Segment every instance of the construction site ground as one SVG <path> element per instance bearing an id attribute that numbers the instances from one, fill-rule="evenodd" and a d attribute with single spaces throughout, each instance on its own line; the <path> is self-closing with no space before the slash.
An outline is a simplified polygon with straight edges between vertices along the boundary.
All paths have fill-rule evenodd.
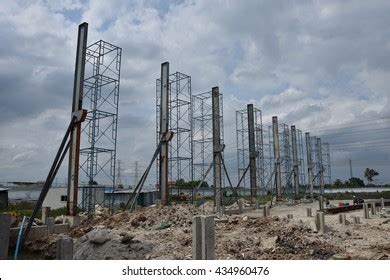
<path id="1" fill-rule="evenodd" d="M 338 215 L 325 215 L 326 231 L 323 235 L 318 233 L 315 226 L 314 217 L 307 217 L 306 208 L 312 208 L 313 216 L 318 209 L 318 203 L 303 203 L 296 205 L 278 205 L 271 208 L 269 217 L 263 217 L 263 210 L 253 210 L 237 215 L 216 216 L 215 221 L 216 259 L 280 259 L 284 260 L 295 259 L 388 259 L 390 255 L 390 217 L 373 216 L 369 219 L 364 219 L 362 210 L 351 211 L 346 213 L 347 225 L 339 224 Z M 191 223 L 193 215 L 213 215 L 212 201 L 200 207 L 183 204 L 178 204 L 167 207 L 150 207 L 142 208 L 134 212 L 123 212 L 111 214 L 105 209 L 98 210 L 94 216 L 83 217 L 80 226 L 72 229 L 69 235 L 74 239 L 74 259 L 81 259 L 192 259 L 192 227 Z M 40 240 L 26 243 L 29 252 L 41 252 L 45 258 L 55 258 L 55 241 L 62 235 L 51 235 L 48 240 Z M 352 224 L 353 216 L 359 216 L 361 224 Z M 293 214 L 293 219 L 287 219 L 287 214 Z M 337 205 L 339 201 L 330 201 L 331 204 Z"/>

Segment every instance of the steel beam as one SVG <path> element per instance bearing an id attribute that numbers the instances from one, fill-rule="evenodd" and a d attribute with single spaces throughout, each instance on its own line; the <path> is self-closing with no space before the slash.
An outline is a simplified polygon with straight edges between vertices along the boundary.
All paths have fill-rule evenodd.
<path id="1" fill-rule="evenodd" d="M 80 140 L 81 128 L 81 123 L 77 122 L 74 126 L 70 136 L 69 158 L 68 175 L 67 202 L 67 209 L 68 215 L 76 215 L 78 200 L 78 188 L 79 166 Z M 75 70 L 73 97 L 72 112 L 72 118 L 79 115 L 82 110 L 83 92 L 84 83 L 85 63 L 88 28 L 88 24 L 85 22 L 79 25 L 78 34 Z"/>
<path id="2" fill-rule="evenodd" d="M 254 113 L 253 104 L 248 104 L 247 107 L 248 132 L 249 151 L 250 165 L 250 183 L 251 197 L 251 201 L 256 200 L 257 194 L 257 182 L 256 177 L 257 179 L 256 170 L 256 158 L 257 156 L 255 146 L 255 139 L 254 118 Z"/>
<path id="3" fill-rule="evenodd" d="M 213 144 L 213 157 L 214 177 L 215 201 L 216 212 L 219 213 L 221 212 L 222 195 L 221 164 L 221 153 L 223 149 L 221 145 L 220 120 L 220 106 L 219 102 L 220 98 L 219 89 L 218 87 L 212 87 L 212 110 Z"/>
<path id="4" fill-rule="evenodd" d="M 281 169 L 280 154 L 279 137 L 278 120 L 277 116 L 273 116 L 272 118 L 273 134 L 273 146 L 275 162 L 275 173 L 276 193 L 276 199 L 279 200 L 281 199 L 282 190 L 281 187 Z"/>
<path id="5" fill-rule="evenodd" d="M 160 134 L 162 138 L 162 143 L 160 152 L 159 171 L 159 175 L 160 196 L 162 205 L 166 206 L 169 202 L 168 176 L 168 161 L 169 152 L 168 154 L 169 143 L 169 139 L 167 137 L 169 126 L 169 62 L 165 62 L 161 64 L 161 94 L 160 98 L 161 102 L 160 117 Z"/>
<path id="6" fill-rule="evenodd" d="M 312 150 L 310 138 L 310 133 L 306 131 L 305 136 L 306 143 L 307 161 L 308 173 L 308 177 L 310 188 L 310 194 L 312 200 L 313 198 L 313 177 L 312 154 Z"/>
<path id="7" fill-rule="evenodd" d="M 294 191 L 295 199 L 298 199 L 299 197 L 299 170 L 298 153 L 297 138 L 297 134 L 295 125 L 294 125 L 292 126 L 291 127 L 291 139 L 292 147 L 293 165 L 294 185 Z"/>

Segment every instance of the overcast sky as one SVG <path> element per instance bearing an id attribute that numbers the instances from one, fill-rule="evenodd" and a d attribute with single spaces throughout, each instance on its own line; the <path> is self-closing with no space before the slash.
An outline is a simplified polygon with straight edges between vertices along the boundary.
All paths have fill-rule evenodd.
<path id="1" fill-rule="evenodd" d="M 372 167 L 379 171 L 378 182 L 390 182 L 390 92 L 390 1 L 210 1 L 206 0 L 192 1 L 76 1 L 71 0 L 53 1 L 26 1 L 2 0 L 0 4 L 0 182 L 19 180 L 44 180 L 61 140 L 70 117 L 76 43 L 78 23 L 89 22 L 89 43 L 103 39 L 123 48 L 119 114 L 118 157 L 122 162 L 125 183 L 132 182 L 134 161 L 138 160 L 141 169 L 148 163 L 155 145 L 155 79 L 159 77 L 160 63 L 169 60 L 171 71 L 179 71 L 192 76 L 192 93 L 207 91 L 217 84 L 224 95 L 225 142 L 229 153 L 235 153 L 235 110 L 243 109 L 249 103 L 262 110 L 264 123 L 269 124 L 273 115 L 278 115 L 280 121 L 320 136 L 330 143 L 333 179 L 349 177 L 348 159 L 352 159 L 354 176 L 363 177 L 363 168 Z M 236 173 L 236 160 L 232 157 L 227 165 Z M 58 180 L 66 180 L 62 170 Z"/>

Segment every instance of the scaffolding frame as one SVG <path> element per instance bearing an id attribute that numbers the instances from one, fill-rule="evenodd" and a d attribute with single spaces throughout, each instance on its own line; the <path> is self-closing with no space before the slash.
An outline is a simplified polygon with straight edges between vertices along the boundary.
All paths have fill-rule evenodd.
<path id="1" fill-rule="evenodd" d="M 169 131 L 174 132 L 174 137 L 169 143 L 168 178 L 169 184 L 173 184 L 180 179 L 187 181 L 193 181 L 193 172 L 192 168 L 193 164 L 192 135 L 192 113 L 191 98 L 192 94 L 191 83 L 191 76 L 178 72 L 176 72 L 169 75 L 169 88 L 168 92 L 169 96 L 168 108 L 169 114 Z M 159 124 L 161 100 L 161 79 L 156 79 L 156 146 L 159 143 L 161 136 Z M 156 177 L 158 183 L 159 173 L 159 158 L 156 161 Z"/>
<path id="2" fill-rule="evenodd" d="M 192 134 L 193 160 L 192 164 L 193 174 L 193 180 L 204 180 L 209 185 L 213 185 L 213 173 L 209 172 L 205 178 L 207 170 L 213 162 L 213 141 L 212 118 L 212 92 L 209 91 L 201 93 L 192 95 L 191 103 L 193 116 L 192 121 Z M 220 107 L 220 124 L 221 144 L 223 145 L 224 141 L 223 110 L 223 96 L 221 92 L 219 101 Z"/>
<path id="3" fill-rule="evenodd" d="M 249 164 L 249 148 L 248 125 L 248 116 L 247 109 L 244 109 L 236 111 L 236 134 L 237 156 L 238 174 L 238 178 L 241 178 L 247 168 Z M 256 177 L 258 189 L 258 196 L 264 190 L 267 183 L 267 174 L 264 157 L 264 140 L 262 120 L 262 114 L 261 110 L 257 108 L 253 108 L 254 119 L 255 141 L 255 152 L 257 153 L 256 162 Z M 250 176 L 248 171 L 242 180 L 240 187 L 244 188 L 248 188 L 250 181 L 249 176 Z"/>
<path id="4" fill-rule="evenodd" d="M 324 171 L 324 180 L 325 184 L 330 184 L 332 183 L 331 174 L 331 167 L 330 154 L 330 150 L 329 143 L 322 143 L 321 147 L 322 151 L 322 156 Z"/>
<path id="5" fill-rule="evenodd" d="M 80 169 L 86 178 L 88 187 L 85 187 L 84 196 L 80 204 L 81 210 L 90 212 L 94 211 L 96 202 L 94 187 L 103 185 L 108 187 L 112 192 L 115 192 L 116 178 L 116 159 L 117 137 L 118 114 L 121 61 L 122 49 L 119 47 L 105 41 L 100 40 L 87 47 L 86 52 L 86 64 L 84 84 L 84 103 L 88 108 L 88 112 L 86 120 L 83 125 L 82 132 L 85 137 L 82 141 L 80 152 L 80 156 L 81 160 Z M 111 201 L 108 206 L 113 207 L 115 201 Z"/>

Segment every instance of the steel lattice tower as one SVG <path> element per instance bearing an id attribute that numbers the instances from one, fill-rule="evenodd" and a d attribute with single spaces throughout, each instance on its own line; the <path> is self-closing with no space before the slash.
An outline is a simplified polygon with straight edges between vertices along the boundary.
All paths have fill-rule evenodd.
<path id="1" fill-rule="evenodd" d="M 84 103 L 89 111 L 86 120 L 83 125 L 83 133 L 84 137 L 80 151 L 80 169 L 87 179 L 88 184 L 83 188 L 83 199 L 81 206 L 83 210 L 93 210 L 96 203 L 96 188 L 97 184 L 107 186 L 114 192 L 116 183 L 115 179 L 118 111 L 119 89 L 120 79 L 121 57 L 122 49 L 107 42 L 101 40 L 87 47 L 86 54 L 86 64 L 84 86 Z M 113 195 L 110 205 L 113 206 Z"/>
<path id="2" fill-rule="evenodd" d="M 213 161 L 213 141 L 212 118 L 212 92 L 208 91 L 200 94 L 192 95 L 192 99 L 191 101 L 193 117 L 192 125 L 193 169 L 193 180 L 202 180 Z M 220 92 L 220 120 L 221 144 L 223 144 L 223 96 Z M 205 179 L 205 180 L 209 185 L 213 185 L 213 173 L 209 172 Z"/>
<path id="3" fill-rule="evenodd" d="M 240 179 L 248 166 L 249 162 L 249 149 L 248 126 L 248 120 L 247 109 L 236 111 L 236 134 L 237 152 L 238 174 L 238 178 Z M 255 140 L 255 150 L 258 154 L 256 158 L 256 175 L 258 184 L 258 188 L 262 189 L 266 184 L 266 176 L 267 172 L 265 167 L 264 152 L 264 148 L 262 120 L 262 114 L 260 109 L 254 108 L 253 110 L 254 118 Z M 247 172 L 240 186 L 245 188 L 249 187 L 249 172 Z"/>
<path id="4" fill-rule="evenodd" d="M 168 180 L 171 182 L 181 179 L 188 181 L 193 180 L 192 161 L 192 126 L 191 87 L 191 77 L 185 74 L 178 72 L 169 75 L 169 103 L 168 107 L 169 113 L 169 130 L 174 133 L 174 137 L 169 143 L 169 168 Z M 156 143 L 158 144 L 161 137 L 159 124 L 160 112 L 161 79 L 156 79 Z M 159 177 L 159 160 L 157 160 L 157 182 Z"/>

